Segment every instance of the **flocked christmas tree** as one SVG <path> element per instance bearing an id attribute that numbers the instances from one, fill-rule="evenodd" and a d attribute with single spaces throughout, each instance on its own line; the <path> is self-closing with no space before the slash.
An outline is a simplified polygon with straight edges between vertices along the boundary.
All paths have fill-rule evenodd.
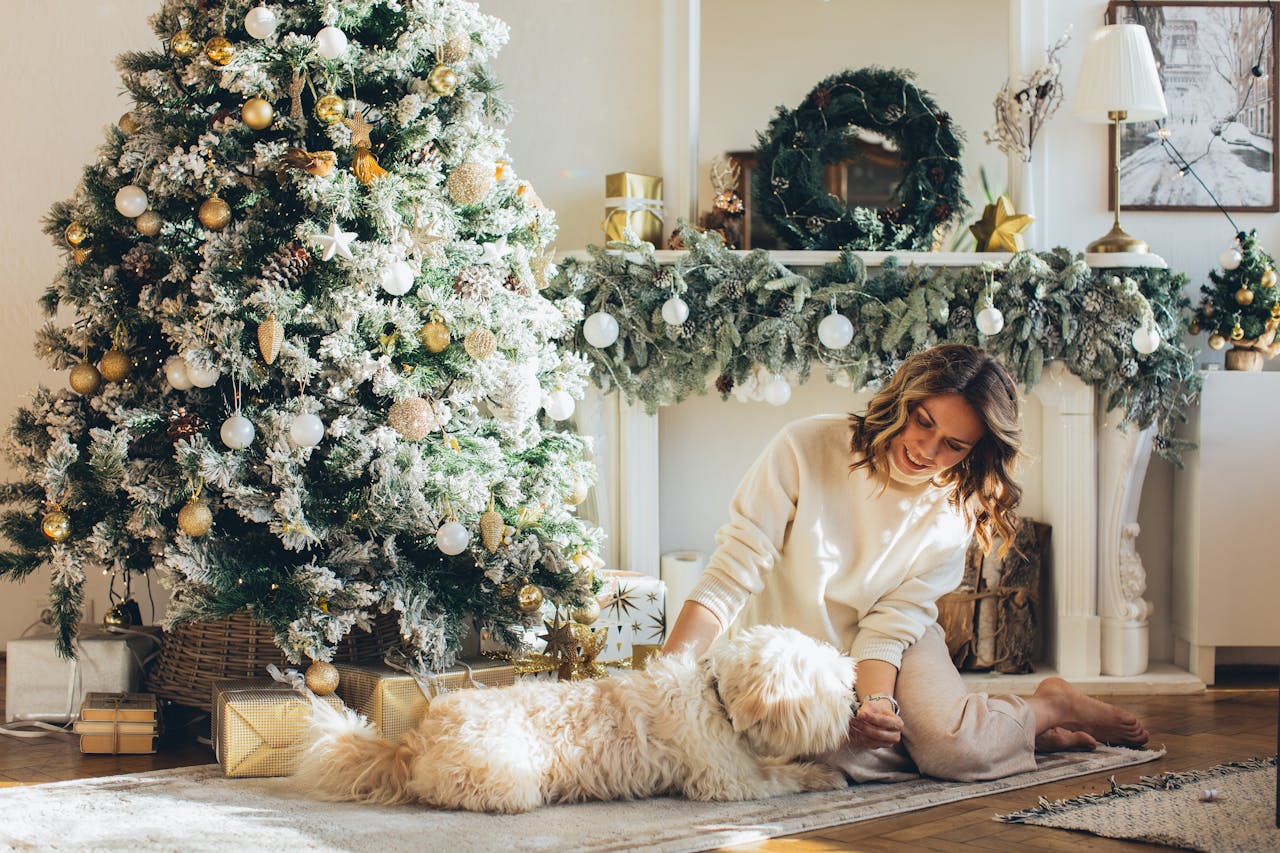
<path id="1" fill-rule="evenodd" d="M 168 0 L 152 20 L 161 47 L 120 57 L 122 78 L 136 105 L 108 134 L 73 199 L 55 205 L 46 225 L 68 262 L 42 301 L 47 313 L 75 320 L 39 330 L 37 349 L 70 375 L 71 390 L 40 390 L 16 418 L 10 452 L 26 479 L 5 487 L 4 533 L 16 547 L 0 557 L 0 574 L 20 579 L 43 563 L 52 567 L 52 602 L 65 653 L 81 617 L 85 573 L 106 570 L 114 579 L 154 571 L 170 590 L 169 624 L 247 610 L 269 627 L 291 660 L 327 659 L 342 636 L 383 613 L 399 619 L 404 650 L 415 665 L 434 669 L 451 662 L 468 616 L 512 642 L 537 618 L 540 601 L 583 602 L 597 558 L 600 533 L 573 514 L 594 475 L 582 438 L 556 428 L 585 384 L 585 362 L 556 345 L 582 314 L 577 301 L 544 299 L 555 217 L 510 167 L 500 127 L 509 116 L 486 65 L 509 37 L 504 24 L 460 0 L 298 0 L 287 2 Z"/>
<path id="2" fill-rule="evenodd" d="M 1215 270 L 1208 273 L 1212 284 L 1201 286 L 1202 299 L 1194 314 L 1192 331 L 1209 331 L 1208 345 L 1218 351 L 1231 342 L 1234 348 L 1228 354 L 1228 369 L 1259 369 L 1263 356 L 1270 357 L 1280 348 L 1275 345 L 1276 328 L 1280 320 L 1280 294 L 1277 290 L 1277 276 L 1274 259 L 1257 244 L 1256 232 L 1240 232 L 1235 243 L 1220 255 L 1221 272 Z"/>

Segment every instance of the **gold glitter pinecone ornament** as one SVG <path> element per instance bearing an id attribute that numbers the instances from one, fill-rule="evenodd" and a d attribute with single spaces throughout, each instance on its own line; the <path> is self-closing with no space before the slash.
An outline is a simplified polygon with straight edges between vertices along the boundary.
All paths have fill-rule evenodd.
<path id="1" fill-rule="evenodd" d="M 452 200 L 461 205 L 471 205 L 480 203 L 487 197 L 494 183 L 493 167 L 475 162 L 468 162 L 456 166 L 450 173 L 446 183 L 447 189 Z"/>
<path id="2" fill-rule="evenodd" d="M 459 33 L 453 36 L 440 48 L 439 57 L 440 61 L 447 64 L 456 64 L 469 56 L 472 43 L 469 34 Z"/>
<path id="3" fill-rule="evenodd" d="M 62 542 L 69 538 L 71 531 L 71 524 L 69 515 L 56 506 L 55 508 L 43 516 L 41 529 L 44 536 L 54 542 Z"/>
<path id="4" fill-rule="evenodd" d="M 339 683 L 339 673 L 336 667 L 331 663 L 322 661 L 313 661 L 305 671 L 305 681 L 307 688 L 318 696 L 323 696 L 331 694 L 336 690 Z"/>
<path id="5" fill-rule="evenodd" d="M 79 394 L 85 395 L 94 394 L 102 385 L 102 376 L 97 367 L 87 360 L 82 360 L 73 367 L 70 373 L 70 387 Z"/>
<path id="6" fill-rule="evenodd" d="M 469 332 L 464 339 L 464 348 L 471 357 L 478 361 L 486 359 L 496 351 L 496 337 L 488 328 L 478 327 Z"/>
<path id="7" fill-rule="evenodd" d="M 260 351 L 264 361 L 269 365 L 273 364 L 279 354 L 284 337 L 284 328 L 273 313 L 258 325 L 257 338 Z"/>
<path id="8" fill-rule="evenodd" d="M 388 424 L 404 438 L 411 441 L 420 440 L 440 428 L 440 424 L 433 407 L 429 400 L 419 397 L 410 397 L 394 402 L 388 413 Z"/>
<path id="9" fill-rule="evenodd" d="M 483 545 L 491 553 L 495 553 L 501 545 L 503 531 L 505 524 L 502 515 L 495 510 L 491 499 L 489 507 L 481 516 L 479 520 L 479 528 Z"/>
<path id="10" fill-rule="evenodd" d="M 122 382 L 128 378 L 133 366 L 132 359 L 124 351 L 114 348 L 105 353 L 99 363 L 98 368 L 102 378 L 109 382 Z"/>
<path id="11" fill-rule="evenodd" d="M 179 528 L 185 533 L 193 537 L 199 537 L 208 533 L 213 523 L 213 516 L 209 506 L 201 497 L 193 495 L 181 509 L 178 514 L 177 520 Z"/>

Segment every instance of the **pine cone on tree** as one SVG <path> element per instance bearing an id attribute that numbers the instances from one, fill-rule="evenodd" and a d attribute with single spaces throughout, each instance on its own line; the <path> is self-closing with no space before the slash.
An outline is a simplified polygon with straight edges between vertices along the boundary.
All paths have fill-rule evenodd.
<path id="1" fill-rule="evenodd" d="M 406 164 L 413 167 L 424 167 L 442 171 L 443 159 L 434 141 L 432 141 L 410 152 L 405 159 Z"/>
<path id="2" fill-rule="evenodd" d="M 173 411 L 170 415 L 166 432 L 170 441 L 175 444 L 179 441 L 201 433 L 206 427 L 205 421 L 197 414 L 189 412 L 184 408 Z"/>
<path id="3" fill-rule="evenodd" d="M 722 394 L 728 394 L 733 390 L 735 383 L 733 377 L 728 374 L 721 374 L 715 381 L 715 387 L 718 392 Z"/>
<path id="4" fill-rule="evenodd" d="M 286 289 L 295 287 L 311 268 L 313 262 L 310 252 L 299 243 L 290 243 L 279 247 L 269 258 L 263 268 L 262 277 L 263 281 Z"/>
<path id="5" fill-rule="evenodd" d="M 140 283 L 146 283 L 154 280 L 159 270 L 158 260 L 151 250 L 143 245 L 136 245 L 127 251 L 121 258 L 119 266 L 122 274 L 132 281 Z"/>
<path id="6" fill-rule="evenodd" d="M 496 273 L 489 267 L 472 266 L 463 268 L 455 277 L 453 287 L 455 294 L 463 299 L 474 302 L 487 302 L 491 297 L 495 288 Z"/>
<path id="7" fill-rule="evenodd" d="M 533 292 L 528 285 L 517 273 L 511 272 L 504 281 L 503 285 L 506 289 L 523 296 L 530 296 Z"/>
<path id="8" fill-rule="evenodd" d="M 740 299 L 745 293 L 745 284 L 739 279 L 734 279 L 726 283 L 724 290 L 725 296 L 730 299 Z"/>

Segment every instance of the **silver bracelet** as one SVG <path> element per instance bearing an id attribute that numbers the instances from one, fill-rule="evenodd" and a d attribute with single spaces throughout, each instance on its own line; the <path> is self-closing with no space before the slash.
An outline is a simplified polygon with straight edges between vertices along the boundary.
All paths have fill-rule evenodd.
<path id="1" fill-rule="evenodd" d="M 876 700 L 888 700 L 890 704 L 893 714 L 900 715 L 900 708 L 898 703 L 894 697 L 890 695 L 882 693 L 877 693 L 862 698 L 860 700 L 855 697 L 853 708 L 855 718 L 860 709 L 861 705 Z"/>

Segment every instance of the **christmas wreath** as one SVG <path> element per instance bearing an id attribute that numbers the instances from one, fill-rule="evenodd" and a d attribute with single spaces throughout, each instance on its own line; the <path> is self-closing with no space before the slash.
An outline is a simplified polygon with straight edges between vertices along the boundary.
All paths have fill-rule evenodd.
<path id="1" fill-rule="evenodd" d="M 758 168 L 753 176 L 753 191 L 764 216 L 793 248 L 817 250 L 929 250 L 936 229 L 963 215 L 967 205 L 962 191 L 961 140 L 950 119 L 926 93 L 913 84 L 910 72 L 870 68 L 836 74 L 818 84 L 795 111 L 780 106 L 766 133 L 758 134 Z M 850 207 L 826 190 L 822 179 L 825 166 L 854 156 L 852 142 L 861 130 L 883 136 L 900 154 L 905 170 L 891 205 L 881 208 Z"/>

